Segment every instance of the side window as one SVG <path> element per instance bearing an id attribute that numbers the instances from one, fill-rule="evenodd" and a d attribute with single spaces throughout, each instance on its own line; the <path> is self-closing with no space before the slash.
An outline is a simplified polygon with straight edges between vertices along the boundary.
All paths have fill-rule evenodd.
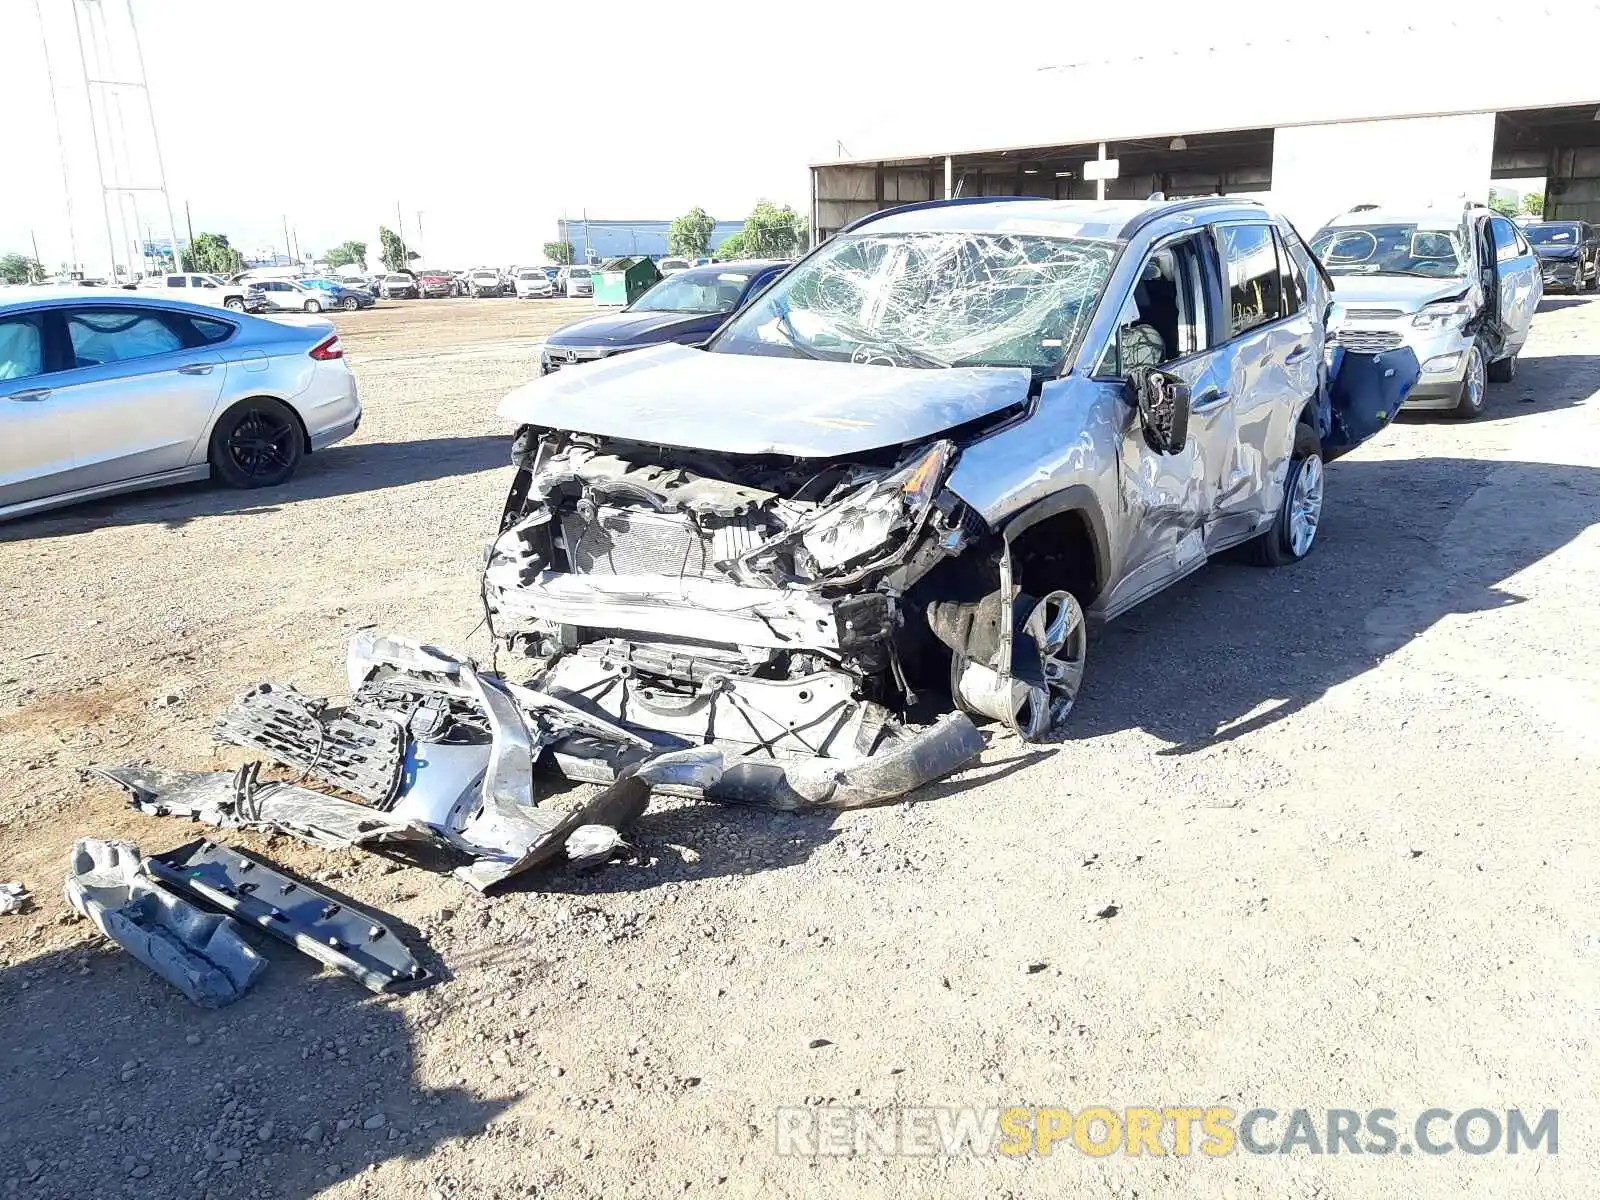
<path id="1" fill-rule="evenodd" d="M 28 317 L 0 318 L 0 382 L 26 379 L 44 373 L 42 329 L 36 320 Z"/>
<path id="2" fill-rule="evenodd" d="M 1141 269 L 1140 278 L 1124 303 L 1113 338 L 1104 351 L 1095 374 L 1101 376 L 1124 377 L 1135 368 L 1157 366 L 1190 356 L 1208 346 L 1204 283 L 1198 242 L 1191 236 L 1154 250 Z"/>
<path id="3" fill-rule="evenodd" d="M 217 285 L 213 280 L 203 277 L 196 277 L 195 284 L 198 287 L 215 289 Z"/>
<path id="4" fill-rule="evenodd" d="M 166 278 L 166 283 L 169 288 L 183 288 L 187 286 L 188 282 L 187 276 L 181 275 L 171 275 Z"/>
<path id="5" fill-rule="evenodd" d="M 1264 224 L 1218 226 L 1220 249 L 1226 275 L 1229 309 L 1228 336 L 1235 337 L 1251 329 L 1278 319 L 1284 314 L 1282 283 L 1272 227 Z"/>
<path id="6" fill-rule="evenodd" d="M 1306 299 L 1306 283 L 1301 264 L 1278 231 L 1274 228 L 1273 237 L 1276 247 L 1281 280 L 1280 284 L 1283 300 L 1283 315 L 1288 316 L 1297 313 L 1304 307 Z"/>
<path id="7" fill-rule="evenodd" d="M 185 339 L 192 346 L 208 346 L 220 343 L 232 335 L 235 327 L 229 322 L 202 317 L 186 317 L 182 317 L 192 329 L 192 339 Z"/>
<path id="8" fill-rule="evenodd" d="M 1505 261 L 1518 256 L 1516 233 L 1511 223 L 1503 217 L 1491 218 L 1490 224 L 1497 261 Z"/>
<path id="9" fill-rule="evenodd" d="M 183 339 L 158 315 L 150 310 L 119 308 L 113 309 L 73 309 L 66 312 L 66 323 L 77 365 L 81 367 L 105 364 L 169 353 L 183 348 Z"/>

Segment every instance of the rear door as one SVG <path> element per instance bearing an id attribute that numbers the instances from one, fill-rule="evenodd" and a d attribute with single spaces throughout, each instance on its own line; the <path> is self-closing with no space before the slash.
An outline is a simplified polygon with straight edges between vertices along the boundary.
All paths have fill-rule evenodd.
<path id="1" fill-rule="evenodd" d="M 54 377 L 51 368 L 60 364 L 50 352 L 42 312 L 0 314 L 0 508 L 69 491 L 73 461 L 70 421 L 65 418 L 59 402 L 52 403 Z"/>
<path id="2" fill-rule="evenodd" d="M 167 309 L 87 304 L 51 310 L 51 318 L 62 325 L 71 365 L 51 380 L 51 399 L 70 426 L 73 455 L 71 490 L 148 477 L 192 465 L 205 451 L 197 445 L 215 407 L 224 375 L 223 359 L 211 346 L 231 336 L 234 326 L 220 318 L 198 317 Z"/>
<path id="3" fill-rule="evenodd" d="M 1277 510 L 1300 412 L 1317 396 L 1319 353 L 1313 321 L 1304 304 L 1305 288 L 1275 226 L 1265 221 L 1216 225 L 1216 251 L 1221 261 L 1228 340 L 1215 351 L 1222 396 L 1214 403 L 1226 406 L 1232 437 L 1221 451 L 1213 481 L 1214 497 L 1206 541 L 1212 553 L 1256 531 Z"/>

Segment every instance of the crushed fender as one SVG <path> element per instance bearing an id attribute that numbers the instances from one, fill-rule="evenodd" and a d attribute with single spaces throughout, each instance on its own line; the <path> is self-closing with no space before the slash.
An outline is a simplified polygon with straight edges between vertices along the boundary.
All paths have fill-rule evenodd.
<path id="1" fill-rule="evenodd" d="M 236 1001 L 268 965 L 244 940 L 239 924 L 228 916 L 205 912 L 162 887 L 149 873 L 136 846 L 128 842 L 80 839 L 74 843 L 64 889 L 67 902 L 106 935 L 200 1006 L 216 1009 Z"/>

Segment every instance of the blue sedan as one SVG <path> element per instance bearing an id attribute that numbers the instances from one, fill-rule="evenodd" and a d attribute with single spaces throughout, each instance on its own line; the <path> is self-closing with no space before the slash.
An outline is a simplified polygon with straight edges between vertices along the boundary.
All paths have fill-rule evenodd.
<path id="1" fill-rule="evenodd" d="M 303 286 L 322 290 L 329 294 L 329 307 L 335 307 L 346 310 L 371 307 L 375 304 L 375 299 L 369 291 L 347 285 L 336 280 L 324 278 L 307 278 L 296 281 Z"/>
<path id="2" fill-rule="evenodd" d="M 592 361 L 618 352 L 669 342 L 697 345 L 714 333 L 734 311 L 763 290 L 792 264 L 784 261 L 756 260 L 732 262 L 678 271 L 654 285 L 627 308 L 584 318 L 552 333 L 541 355 L 542 376 L 567 366 Z"/>

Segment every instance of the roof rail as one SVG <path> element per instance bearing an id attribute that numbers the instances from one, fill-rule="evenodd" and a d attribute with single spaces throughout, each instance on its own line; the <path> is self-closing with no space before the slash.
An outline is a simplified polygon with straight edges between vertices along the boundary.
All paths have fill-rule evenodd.
<path id="1" fill-rule="evenodd" d="M 1218 196 L 1205 196 L 1167 202 L 1133 217 L 1122 228 L 1119 235 L 1125 240 L 1130 238 L 1145 226 L 1156 220 L 1174 213 L 1198 209 L 1217 207 L 1265 207 L 1260 201 L 1244 197 Z"/>
<path id="2" fill-rule="evenodd" d="M 876 211 L 849 223 L 838 230 L 834 236 L 853 231 L 865 225 L 889 216 L 934 208 L 951 207 L 984 203 L 1019 201 L 1042 201 L 1050 198 L 1034 196 L 973 196 L 939 199 L 910 203 Z"/>

